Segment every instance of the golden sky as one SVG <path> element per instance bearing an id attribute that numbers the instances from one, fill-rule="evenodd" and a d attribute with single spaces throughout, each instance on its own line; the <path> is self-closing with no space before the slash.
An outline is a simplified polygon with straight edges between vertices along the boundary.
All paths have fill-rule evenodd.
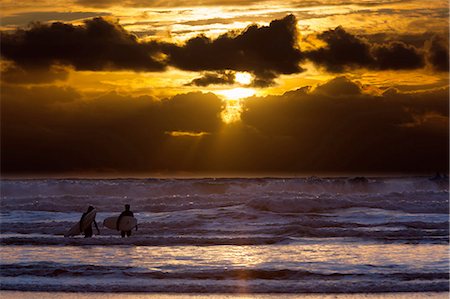
<path id="1" fill-rule="evenodd" d="M 2 171 L 9 173 L 63 173 L 67 172 L 146 173 L 209 172 L 213 173 L 420 172 L 448 169 L 448 1 L 381 0 L 204 1 L 105 0 L 63 0 L 19 1 L 1 0 Z"/>

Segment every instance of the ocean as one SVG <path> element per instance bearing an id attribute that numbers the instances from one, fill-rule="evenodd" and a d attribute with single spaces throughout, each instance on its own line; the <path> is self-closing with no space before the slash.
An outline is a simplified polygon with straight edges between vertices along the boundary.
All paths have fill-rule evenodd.
<path id="1" fill-rule="evenodd" d="M 233 293 L 322 293 L 449 292 L 449 203 L 448 180 L 423 177 L 385 177 L 327 178 L 310 177 L 306 178 L 136 179 L 5 179 L 1 180 L 0 291 L 64 292 Z M 130 204 L 139 225 L 130 238 L 121 238 L 119 232 L 102 226 L 103 218 L 119 215 L 125 204 Z M 78 220 L 90 204 L 96 208 L 100 234 L 86 239 L 81 236 L 64 238 L 64 234 Z"/>

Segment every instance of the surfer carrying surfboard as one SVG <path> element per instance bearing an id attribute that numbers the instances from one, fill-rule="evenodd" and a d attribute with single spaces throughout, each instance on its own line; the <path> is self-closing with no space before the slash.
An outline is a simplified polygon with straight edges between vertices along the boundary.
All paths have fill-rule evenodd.
<path id="1" fill-rule="evenodd" d="M 130 206 L 129 204 L 125 204 L 125 211 L 123 211 L 120 215 L 117 220 L 116 227 L 117 230 L 119 230 L 119 228 L 120 222 L 122 217 L 127 216 L 134 217 L 134 215 L 132 211 L 130 211 Z M 124 231 L 122 229 L 121 233 L 122 239 L 126 234 L 129 238 L 131 235 L 131 228 L 130 230 Z M 137 224 L 136 226 L 136 231 L 137 229 Z"/>
<path id="2" fill-rule="evenodd" d="M 92 223 L 93 222 L 97 230 L 98 234 L 100 234 L 100 232 L 97 224 L 95 220 L 95 215 L 93 220 L 83 231 L 82 222 L 83 224 L 83 220 L 92 210 L 93 212 L 94 208 L 93 206 L 89 206 L 87 211 L 84 213 L 82 215 L 79 223 L 80 227 L 80 232 L 82 232 L 84 231 L 85 238 L 89 238 L 92 237 L 93 234 Z"/>

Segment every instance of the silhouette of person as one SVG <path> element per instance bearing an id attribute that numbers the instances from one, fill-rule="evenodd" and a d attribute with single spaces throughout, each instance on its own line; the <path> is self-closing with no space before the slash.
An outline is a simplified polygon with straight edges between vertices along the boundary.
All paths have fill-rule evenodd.
<path id="1" fill-rule="evenodd" d="M 130 206 L 129 204 L 125 204 L 125 211 L 122 212 L 118 218 L 116 225 L 117 230 L 119 230 L 119 224 L 121 220 L 122 217 L 127 216 L 134 217 L 134 215 L 132 211 L 130 211 Z M 131 229 L 128 231 L 121 231 L 121 233 L 122 239 L 126 234 L 129 238 L 131 235 Z M 137 231 L 137 227 L 136 225 L 136 229 Z"/>
<path id="2" fill-rule="evenodd" d="M 82 214 L 82 215 L 80 219 L 80 232 L 83 232 L 82 226 L 82 222 L 86 215 L 91 212 L 94 208 L 93 206 L 89 206 L 86 212 Z M 93 236 L 92 222 L 84 231 L 85 238 L 89 238 Z M 97 230 L 98 234 L 100 234 L 100 232 L 97 224 L 94 217 L 93 223 L 94 223 Z"/>

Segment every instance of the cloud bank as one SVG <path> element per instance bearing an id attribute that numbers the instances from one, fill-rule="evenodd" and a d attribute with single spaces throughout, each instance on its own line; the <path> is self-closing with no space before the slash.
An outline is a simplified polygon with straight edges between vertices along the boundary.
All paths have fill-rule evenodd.
<path id="1" fill-rule="evenodd" d="M 388 170 L 393 171 L 405 171 L 441 169 L 448 168 L 448 88 L 418 93 L 400 93 L 390 88 L 380 95 L 372 95 L 365 92 L 360 85 L 343 77 L 338 77 L 314 89 L 304 88 L 277 96 L 270 96 L 263 98 L 253 98 L 246 101 L 244 112 L 241 116 L 243 123 L 254 128 L 265 137 L 280 141 L 268 144 L 265 153 L 272 151 L 276 157 L 292 157 L 288 159 L 279 158 L 275 167 L 280 169 L 335 170 L 381 172 Z"/>
<path id="2" fill-rule="evenodd" d="M 26 68 L 47 68 L 55 64 L 69 65 L 78 70 L 116 70 L 155 71 L 161 71 L 165 69 L 165 65 L 151 56 L 157 52 L 145 43 L 140 43 L 135 36 L 129 33 L 117 23 L 109 22 L 102 18 L 96 18 L 85 21 L 83 26 L 78 26 L 57 22 L 48 25 L 36 23 L 29 30 L 19 30 L 12 34 L 2 33 L 1 52 L 2 56 L 13 61 L 21 67 Z"/>
<path id="3" fill-rule="evenodd" d="M 220 116 L 224 103 L 212 93 L 188 93 L 161 100 L 146 96 L 137 97 L 113 93 L 87 100 L 77 90 L 60 87 L 37 87 L 5 86 L 2 90 L 1 165 L 3 174 L 15 174 L 79 172 L 128 173 L 184 172 L 227 173 L 321 173 L 334 172 L 349 173 L 402 172 L 411 173 L 448 171 L 448 148 L 449 126 L 448 103 L 449 89 L 444 88 L 423 92 L 403 93 L 391 88 L 377 94 L 369 93 L 359 84 L 344 77 L 338 77 L 316 88 L 306 87 L 277 96 L 254 97 L 244 100 L 241 121 L 232 125 L 223 125 Z"/>
<path id="4" fill-rule="evenodd" d="M 344 72 L 353 68 L 362 68 L 378 70 L 410 70 L 422 68 L 428 63 L 433 69 L 441 71 L 448 71 L 448 41 L 446 44 L 444 38 L 438 36 L 434 36 L 428 41 L 426 46 L 422 48 L 400 41 L 392 41 L 385 43 L 371 43 L 366 39 L 353 35 L 340 26 L 337 28 L 318 34 L 318 38 L 326 43 L 326 46 L 305 53 L 306 57 L 311 61 L 324 67 L 327 71 L 334 72 Z"/>
<path id="5" fill-rule="evenodd" d="M 15 63 L 19 69 L 25 70 L 36 69 L 48 70 L 57 65 L 70 66 L 77 70 L 130 70 L 138 72 L 163 72 L 170 66 L 183 70 L 205 72 L 205 77 L 194 79 L 191 84 L 202 86 L 209 84 L 228 84 L 232 81 L 226 76 L 227 72 L 245 71 L 254 74 L 253 86 L 264 87 L 274 83 L 274 79 L 283 74 L 294 74 L 303 72 L 302 63 L 308 60 L 330 72 L 339 73 L 358 68 L 378 70 L 411 70 L 429 66 L 436 71 L 448 71 L 448 39 L 434 35 L 423 47 L 396 40 L 385 43 L 371 42 L 364 38 L 352 34 L 340 27 L 317 34 L 317 38 L 323 42 L 324 46 L 312 50 L 302 51 L 298 42 L 299 34 L 295 16 L 289 15 L 281 19 L 274 20 L 267 26 L 252 25 L 239 32 L 229 32 L 216 38 L 211 38 L 201 35 L 192 38 L 181 44 L 156 41 L 141 41 L 134 35 L 126 31 L 120 24 L 100 17 L 85 21 L 83 25 L 79 26 L 58 22 L 50 24 L 34 24 L 30 28 L 10 33 L 1 33 L 1 54 L 3 58 Z"/>

